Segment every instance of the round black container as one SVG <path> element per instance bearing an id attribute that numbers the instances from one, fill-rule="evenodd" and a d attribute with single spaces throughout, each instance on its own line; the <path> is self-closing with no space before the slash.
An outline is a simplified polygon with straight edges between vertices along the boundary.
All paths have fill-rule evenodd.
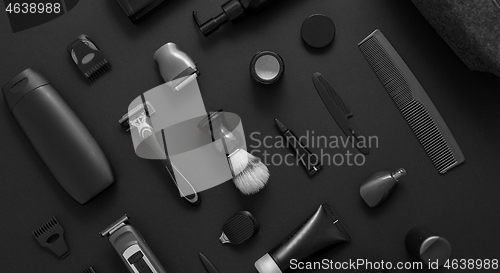
<path id="1" fill-rule="evenodd" d="M 250 72 L 253 79 L 257 82 L 266 85 L 270 85 L 274 84 L 279 81 L 282 77 L 284 73 L 285 68 L 284 63 L 281 57 L 276 53 L 272 51 L 261 51 L 256 54 L 252 59 L 250 66 Z"/>
<path id="2" fill-rule="evenodd" d="M 405 240 L 405 245 L 408 252 L 412 255 L 420 259 L 423 263 L 428 264 L 431 262 L 438 262 L 438 266 L 440 267 L 448 260 L 451 255 L 451 246 L 447 239 L 436 235 L 435 233 L 428 229 L 424 227 L 415 227 L 409 231 L 406 235 Z"/>
<path id="3" fill-rule="evenodd" d="M 329 45 L 333 40 L 335 36 L 335 25 L 333 21 L 328 16 L 321 14 L 314 14 L 305 19 L 302 25 L 301 30 L 301 36 L 305 43 L 312 47 L 317 48 L 323 48 Z"/>

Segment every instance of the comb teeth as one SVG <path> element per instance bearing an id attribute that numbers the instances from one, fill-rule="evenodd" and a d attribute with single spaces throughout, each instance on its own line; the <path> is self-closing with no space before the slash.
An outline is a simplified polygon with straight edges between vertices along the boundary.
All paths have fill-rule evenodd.
<path id="1" fill-rule="evenodd" d="M 64 258 L 71 254 L 68 248 L 64 239 L 64 229 L 60 224 L 54 216 L 46 222 L 40 226 L 32 232 L 35 238 L 42 247 L 48 248 L 55 254 L 61 258 Z"/>
<path id="2" fill-rule="evenodd" d="M 59 224 L 56 218 L 54 217 L 52 217 L 52 218 L 33 231 L 33 235 L 37 238 L 44 234 L 44 233 L 48 231 L 52 228 Z"/>
<path id="3" fill-rule="evenodd" d="M 465 159 L 458 145 L 443 119 L 418 81 L 399 55 L 381 32 L 376 30 L 361 42 L 358 45 L 367 60 L 389 94 L 399 109 L 427 154 L 435 167 L 441 175 L 453 167 L 463 162 Z"/>
<path id="4" fill-rule="evenodd" d="M 366 40 L 359 46 L 368 61 L 384 86 L 399 108 L 402 108 L 412 100 L 413 100 L 412 91 L 406 79 L 384 50 L 375 37 L 371 37 Z"/>
<path id="5" fill-rule="evenodd" d="M 89 268 L 82 272 L 83 273 L 96 273 L 93 268 L 94 267 L 89 267 Z"/>
<path id="6" fill-rule="evenodd" d="M 253 235 L 257 233 L 259 229 L 257 224 L 252 215 L 248 212 L 240 212 L 234 216 L 228 221 L 224 224 L 223 228 L 223 232 L 229 240 L 231 244 L 236 245 L 240 244 L 250 239 Z"/>
<path id="7" fill-rule="evenodd" d="M 444 173 L 451 167 L 458 163 L 456 159 L 455 159 L 451 150 L 432 117 L 422 104 L 416 101 L 413 101 L 400 111 L 403 115 L 419 140 L 422 146 L 430 158 L 439 173 Z"/>
<path id="8" fill-rule="evenodd" d="M 104 59 L 92 67 L 89 71 L 85 72 L 85 75 L 88 80 L 92 83 L 94 82 L 111 70 L 111 64 L 105 59 Z"/>

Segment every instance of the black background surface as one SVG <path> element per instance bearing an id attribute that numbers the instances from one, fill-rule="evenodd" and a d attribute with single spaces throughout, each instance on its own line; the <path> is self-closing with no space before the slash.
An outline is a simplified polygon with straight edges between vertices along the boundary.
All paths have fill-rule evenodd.
<path id="1" fill-rule="evenodd" d="M 132 24 L 115 1 L 82 1 L 69 13 L 39 27 L 12 34 L 6 12 L 0 10 L 0 85 L 28 67 L 38 70 L 49 79 L 86 125 L 109 158 L 116 174 L 117 183 L 83 207 L 71 199 L 57 183 L 22 133 L 4 103 L 0 103 L 0 192 L 1 222 L 0 272 L 80 272 L 93 265 L 97 272 L 126 272 L 125 267 L 107 241 L 97 233 L 127 212 L 131 217 L 131 222 L 144 236 L 151 248 L 168 272 L 205 272 L 196 254 L 202 251 L 221 272 L 256 272 L 253 263 L 275 245 L 325 201 L 329 202 L 353 236 L 353 240 L 318 257 L 342 262 L 351 259 L 381 260 L 394 262 L 417 261 L 405 251 L 404 236 L 413 226 L 424 225 L 450 240 L 453 247 L 452 258 L 500 258 L 499 182 L 498 175 L 500 79 L 491 75 L 469 71 L 409 1 L 369 0 L 280 0 L 259 14 L 246 17 L 235 26 L 227 25 L 207 39 L 198 32 L 190 13 L 196 9 L 202 21 L 220 12 L 221 0 L 172 0 L 139 25 Z M 278 117 L 299 136 L 314 130 L 315 135 L 343 135 L 329 114 L 313 86 L 311 77 L 314 72 L 322 72 L 333 84 L 354 113 L 353 121 L 365 134 L 379 137 L 379 147 L 371 150 L 364 166 L 328 166 L 310 179 L 301 166 L 269 166 L 271 177 L 269 185 L 255 196 L 243 197 L 230 181 L 202 193 L 203 201 L 201 207 L 191 207 L 180 198 L 161 163 L 140 159 L 134 153 L 129 135 L 122 132 L 117 120 L 125 113 L 130 102 L 140 94 L 163 83 L 152 57 L 157 48 L 170 41 L 174 42 L 197 62 L 202 75 L 198 80 L 207 110 L 223 109 L 238 114 L 242 119 L 249 145 L 256 143 L 249 138 L 251 132 L 261 132 L 261 137 L 280 135 L 272 120 Z M 415 74 L 449 126 L 466 157 L 466 162 L 444 175 L 439 175 L 403 118 L 357 47 L 357 43 L 377 28 L 381 29 Z M 66 45 L 81 33 L 89 35 L 111 62 L 113 70 L 90 86 L 67 55 Z M 369 209 L 359 196 L 359 185 L 374 172 L 395 169 L 403 166 L 408 173 L 392 197 L 381 208 Z M 261 231 L 255 238 L 240 246 L 222 246 L 217 239 L 224 221 L 239 210 L 250 210 L 261 224 Z M 251 57 L 260 50 L 274 50 L 285 60 L 286 71 L 282 81 L 274 87 L 262 87 L 252 81 L 248 70 Z M 327 14 L 336 24 L 336 37 L 332 45 L 323 50 L 314 50 L 306 46 L 299 37 L 302 20 L 314 13 Z M 38 245 L 30 232 L 53 215 L 64 225 L 71 255 L 62 261 Z M 291 150 L 273 147 L 267 152 L 285 155 Z M 343 154 L 348 150 L 342 148 L 325 152 Z"/>

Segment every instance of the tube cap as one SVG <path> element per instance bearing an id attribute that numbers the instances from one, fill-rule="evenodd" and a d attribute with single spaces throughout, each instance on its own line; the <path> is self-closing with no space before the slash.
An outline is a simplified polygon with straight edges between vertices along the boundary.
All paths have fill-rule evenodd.
<path id="1" fill-rule="evenodd" d="M 258 271 L 260 273 L 282 273 L 281 269 L 278 266 L 272 257 L 267 253 L 266 254 L 256 261 L 254 265 Z"/>
<path id="2" fill-rule="evenodd" d="M 442 266 L 447 260 L 451 255 L 451 245 L 448 240 L 440 236 L 438 236 L 432 231 L 424 227 L 415 227 L 409 231 L 405 237 L 405 246 L 408 252 L 414 256 L 420 259 L 425 264 L 429 264 L 429 262 L 433 262 L 438 261 L 438 266 Z"/>
<path id="3" fill-rule="evenodd" d="M 437 261 L 439 267 L 443 266 L 450 257 L 451 255 L 451 245 L 447 239 L 439 236 L 432 236 L 424 241 L 419 249 L 420 253 L 420 259 L 426 264 Z"/>
<path id="4" fill-rule="evenodd" d="M 2 89 L 5 100 L 10 111 L 12 111 L 15 105 L 26 95 L 30 92 L 39 87 L 49 84 L 49 81 L 40 74 L 33 70 L 29 68 L 20 73 L 9 81 L 8 83 L 4 85 Z"/>

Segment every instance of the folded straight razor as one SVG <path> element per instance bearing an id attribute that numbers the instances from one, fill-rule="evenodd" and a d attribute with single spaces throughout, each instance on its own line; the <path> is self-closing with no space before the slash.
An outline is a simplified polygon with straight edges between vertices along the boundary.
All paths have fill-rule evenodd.
<path id="1" fill-rule="evenodd" d="M 366 137 L 351 123 L 349 119 L 353 114 L 345 104 L 340 96 L 333 87 L 321 73 L 317 72 L 313 74 L 313 82 L 316 89 L 333 118 L 344 133 L 353 144 L 361 153 L 366 155 L 369 154 L 369 147 L 366 146 Z"/>

